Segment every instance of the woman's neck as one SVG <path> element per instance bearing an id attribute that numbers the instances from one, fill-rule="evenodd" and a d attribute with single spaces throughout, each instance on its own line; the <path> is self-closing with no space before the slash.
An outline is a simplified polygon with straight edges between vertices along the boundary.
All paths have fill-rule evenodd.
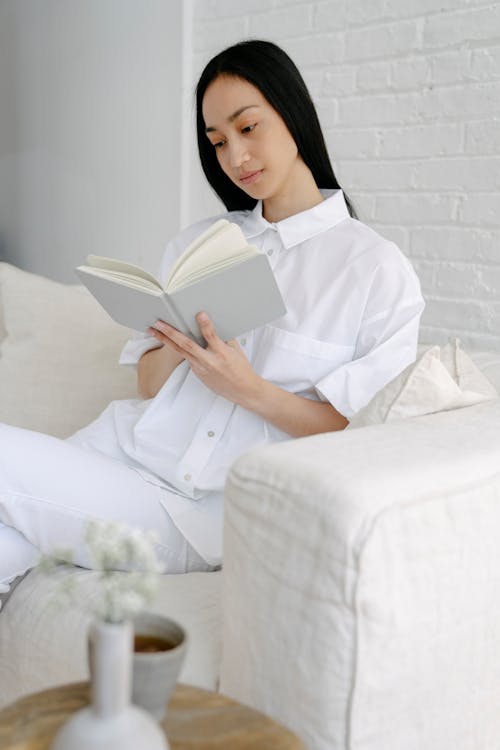
<path id="1" fill-rule="evenodd" d="M 299 161 L 294 174 L 287 182 L 285 186 L 270 197 L 263 200 L 262 216 L 269 222 L 274 223 L 280 221 L 288 217 L 307 210 L 321 203 L 324 199 L 319 190 L 309 169 L 303 162 Z"/>

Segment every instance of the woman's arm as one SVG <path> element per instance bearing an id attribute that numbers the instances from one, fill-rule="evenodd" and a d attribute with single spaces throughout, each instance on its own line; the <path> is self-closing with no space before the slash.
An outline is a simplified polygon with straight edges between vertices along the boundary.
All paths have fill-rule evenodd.
<path id="1" fill-rule="evenodd" d="M 218 337 L 212 324 L 206 315 L 198 314 L 197 319 L 202 333 L 208 345 L 205 349 L 175 329 L 159 320 L 150 332 L 160 341 L 188 361 L 192 370 L 206 386 L 215 392 L 262 417 L 293 437 L 300 437 L 318 433 L 344 429 L 349 422 L 330 403 L 318 402 L 291 393 L 265 380 L 254 371 L 238 342 L 234 339 L 226 343 Z"/>
<path id="2" fill-rule="evenodd" d="M 137 382 L 139 395 L 145 399 L 154 398 L 168 378 L 177 366 L 184 360 L 184 356 L 180 354 L 168 345 L 162 345 L 161 347 L 150 350 L 144 353 L 140 359 L 137 366 Z"/>
<path id="3" fill-rule="evenodd" d="M 329 403 L 315 401 L 289 392 L 264 379 L 260 378 L 260 386 L 253 396 L 247 397 L 247 401 L 241 405 L 265 419 L 293 437 L 301 437 L 318 433 L 342 430 L 348 425 L 348 420 Z"/>

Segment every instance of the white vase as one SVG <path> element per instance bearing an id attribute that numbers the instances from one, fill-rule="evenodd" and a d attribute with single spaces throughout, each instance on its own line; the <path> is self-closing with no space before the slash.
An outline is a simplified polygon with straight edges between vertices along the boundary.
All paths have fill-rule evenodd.
<path id="1" fill-rule="evenodd" d="M 113 624 L 102 622 L 97 622 L 90 627 L 91 705 L 76 712 L 58 732 L 50 750 L 139 750 L 168 750 L 169 746 L 161 729 L 148 712 L 130 703 L 131 689 L 132 649 L 133 630 L 130 622 Z"/>

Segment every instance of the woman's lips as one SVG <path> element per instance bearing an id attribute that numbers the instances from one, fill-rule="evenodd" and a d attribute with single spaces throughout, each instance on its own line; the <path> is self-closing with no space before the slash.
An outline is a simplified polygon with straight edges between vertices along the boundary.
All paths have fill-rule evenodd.
<path id="1" fill-rule="evenodd" d="M 259 177 L 263 170 L 259 170 L 259 171 L 254 172 L 245 177 L 243 177 L 239 180 L 244 184 L 248 184 L 254 182 Z"/>

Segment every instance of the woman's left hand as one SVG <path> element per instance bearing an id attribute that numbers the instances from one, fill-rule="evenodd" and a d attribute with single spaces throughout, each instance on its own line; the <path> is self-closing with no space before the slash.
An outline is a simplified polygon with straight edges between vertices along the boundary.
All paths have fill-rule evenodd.
<path id="1" fill-rule="evenodd" d="M 158 340 L 171 346 L 186 359 L 195 375 L 211 390 L 233 402 L 245 407 L 255 401 L 262 386 L 265 382 L 252 368 L 242 348 L 235 338 L 225 342 L 219 338 L 211 321 L 206 313 L 200 312 L 196 317 L 202 334 L 207 342 L 207 348 L 202 347 L 194 341 L 171 326 L 160 320 L 156 321 L 153 328 L 148 331 Z"/>

